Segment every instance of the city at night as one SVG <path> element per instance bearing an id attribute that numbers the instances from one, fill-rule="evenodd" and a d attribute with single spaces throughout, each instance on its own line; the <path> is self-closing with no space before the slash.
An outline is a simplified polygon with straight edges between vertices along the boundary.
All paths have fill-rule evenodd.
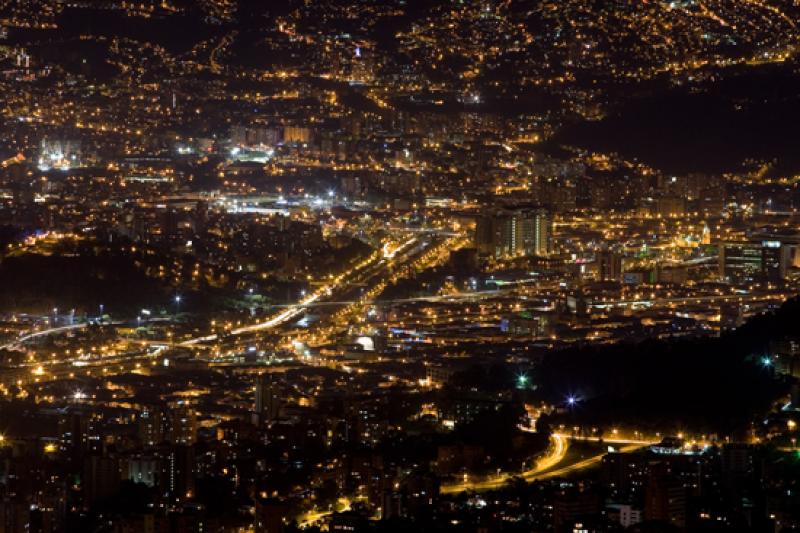
<path id="1" fill-rule="evenodd" d="M 561 533 L 800 532 L 800 4 L 797 0 L 0 0 L 0 533 Z"/>

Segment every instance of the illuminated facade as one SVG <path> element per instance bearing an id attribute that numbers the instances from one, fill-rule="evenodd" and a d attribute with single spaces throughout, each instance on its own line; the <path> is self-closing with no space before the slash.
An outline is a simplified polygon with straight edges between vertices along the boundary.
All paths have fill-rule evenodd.
<path id="1" fill-rule="evenodd" d="M 502 211 L 479 219 L 476 226 L 475 243 L 481 253 L 492 256 L 498 259 L 519 256 L 547 256 L 551 250 L 550 242 L 552 230 L 552 218 L 546 210 L 538 208 L 522 208 L 511 211 Z"/>

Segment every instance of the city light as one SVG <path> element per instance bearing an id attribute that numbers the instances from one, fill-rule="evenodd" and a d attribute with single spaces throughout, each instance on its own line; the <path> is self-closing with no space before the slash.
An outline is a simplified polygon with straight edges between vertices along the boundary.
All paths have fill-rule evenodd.
<path id="1" fill-rule="evenodd" d="M 110 531 L 212 527 L 254 532 L 299 529 L 357 532 L 399 529 L 414 531 L 645 529 L 652 522 L 683 530 L 800 528 L 796 488 L 800 346 L 800 160 L 797 156 L 795 85 L 800 57 L 800 8 L 787 0 L 599 2 L 337 0 L 333 2 L 227 0 L 110 2 L 0 1 L 4 131 L 0 178 L 0 508 L 13 527 Z"/>

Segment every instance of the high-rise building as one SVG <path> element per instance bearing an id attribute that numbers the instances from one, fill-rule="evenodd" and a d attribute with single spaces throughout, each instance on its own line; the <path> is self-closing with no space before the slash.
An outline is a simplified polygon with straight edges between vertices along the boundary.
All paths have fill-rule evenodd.
<path id="1" fill-rule="evenodd" d="M 152 406 L 145 406 L 138 416 L 138 427 L 139 439 L 143 446 L 148 447 L 152 447 L 158 445 L 166 440 L 166 420 L 163 413 L 159 408 Z"/>
<path id="2" fill-rule="evenodd" d="M 611 504 L 606 507 L 606 511 L 611 521 L 618 523 L 624 528 L 627 528 L 641 522 L 642 518 L 642 511 L 628 504 Z"/>
<path id="3" fill-rule="evenodd" d="M 552 220 L 548 212 L 542 209 L 526 209 L 517 211 L 514 216 L 515 222 L 518 227 L 515 244 L 517 254 L 528 255 L 545 256 L 549 254 L 551 249 L 550 244 L 551 236 Z"/>
<path id="4" fill-rule="evenodd" d="M 179 445 L 191 445 L 196 442 L 197 428 L 196 412 L 191 406 L 185 407 L 174 408 L 171 412 L 170 431 L 170 442 Z"/>
<path id="5" fill-rule="evenodd" d="M 778 283 L 786 277 L 787 263 L 787 257 L 783 250 L 783 246 L 780 241 L 768 240 L 762 242 L 762 276 L 764 280 L 773 283 Z"/>
<path id="6" fill-rule="evenodd" d="M 118 460 L 114 458 L 92 455 L 84 463 L 84 498 L 87 505 L 90 505 L 108 498 L 114 495 L 118 489 L 121 477 Z"/>
<path id="7" fill-rule="evenodd" d="M 165 463 L 166 471 L 162 474 L 162 478 L 172 499 L 180 500 L 192 498 L 195 490 L 195 451 L 193 446 L 187 446 L 179 445 L 171 449 Z"/>
<path id="8" fill-rule="evenodd" d="M 274 420 L 278 416 L 280 405 L 279 399 L 271 373 L 258 374 L 256 379 L 254 408 L 255 412 L 258 416 L 260 422 Z"/>
<path id="9" fill-rule="evenodd" d="M 59 421 L 60 444 L 61 450 L 70 454 L 74 457 L 78 457 L 85 453 L 98 453 L 102 451 L 103 445 L 100 435 L 100 430 L 98 427 L 98 420 L 89 413 L 77 410 L 71 410 L 65 414 Z"/>
<path id="10" fill-rule="evenodd" d="M 577 526 L 576 522 L 581 521 L 598 513 L 601 508 L 601 499 L 595 492 L 583 490 L 564 490 L 556 495 L 554 500 L 553 509 L 554 531 L 558 533 L 584 530 L 583 527 Z"/>
<path id="11" fill-rule="evenodd" d="M 160 223 L 161 235 L 165 238 L 169 238 L 177 236 L 178 232 L 179 214 L 175 209 L 167 208 L 160 212 Z"/>
<path id="12" fill-rule="evenodd" d="M 550 252 L 552 219 L 546 210 L 539 208 L 519 208 L 512 210 L 506 210 L 482 217 L 477 222 L 475 236 L 475 244 L 481 253 L 492 256 L 498 259 L 522 256 L 547 256 Z"/>
<path id="13" fill-rule="evenodd" d="M 679 528 L 685 527 L 687 515 L 687 489 L 677 480 L 660 469 L 654 468 L 651 472 L 645 490 L 645 499 L 644 516 L 646 520 L 667 522 Z"/>
<path id="14" fill-rule="evenodd" d="M 284 128 L 283 135 L 283 142 L 287 144 L 306 144 L 311 142 L 312 135 L 310 128 L 297 126 L 288 126 Z"/>
<path id="15" fill-rule="evenodd" d="M 778 283 L 786 276 L 787 265 L 780 241 L 745 241 L 743 242 L 725 242 L 720 244 L 719 255 L 719 263 L 720 277 L 726 280 L 737 283 L 762 280 Z"/>
<path id="16" fill-rule="evenodd" d="M 274 147 L 281 141 L 281 133 L 278 128 L 258 125 L 244 126 L 238 125 L 232 127 L 230 133 L 230 141 L 233 146 L 244 147 Z"/>
<path id="17" fill-rule="evenodd" d="M 744 242 L 729 242 L 720 244 L 719 257 L 720 276 L 728 281 L 739 282 L 759 277 L 761 271 L 762 259 L 762 252 L 760 243 Z"/>
<path id="18" fill-rule="evenodd" d="M 124 462 L 121 472 L 122 477 L 138 483 L 144 484 L 150 487 L 155 487 L 158 481 L 161 464 L 158 457 L 149 455 L 135 455 L 127 458 Z"/>
<path id="19" fill-rule="evenodd" d="M 675 196 L 666 196 L 658 199 L 656 203 L 657 214 L 662 217 L 676 217 L 683 216 L 686 211 L 686 202 L 684 198 Z"/>
<path id="20" fill-rule="evenodd" d="M 87 438 L 89 427 L 89 418 L 82 413 L 76 412 L 69 412 L 59 420 L 59 431 L 62 450 L 72 453 L 83 451 L 87 448 Z"/>
<path id="21" fill-rule="evenodd" d="M 622 256 L 618 253 L 606 249 L 604 250 L 599 250 L 596 254 L 596 258 L 599 280 L 604 281 L 619 281 L 622 276 Z"/>

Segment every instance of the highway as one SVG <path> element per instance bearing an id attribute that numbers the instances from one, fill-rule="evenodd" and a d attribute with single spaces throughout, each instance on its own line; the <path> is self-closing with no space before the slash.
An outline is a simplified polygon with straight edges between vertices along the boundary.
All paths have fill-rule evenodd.
<path id="1" fill-rule="evenodd" d="M 379 275 L 388 273 L 388 268 L 399 265 L 416 257 L 418 252 L 427 248 L 431 244 L 420 240 L 419 237 L 411 237 L 394 247 L 388 248 L 382 254 L 376 253 L 349 271 L 339 275 L 329 282 L 319 287 L 311 294 L 294 304 L 290 304 L 281 312 L 261 322 L 232 330 L 229 335 L 238 336 L 273 329 L 303 315 L 308 307 L 329 301 L 340 293 L 351 289 L 353 284 L 360 284 Z M 180 342 L 177 346 L 188 347 L 218 340 L 219 336 L 215 334 L 191 339 Z"/>
<path id="2" fill-rule="evenodd" d="M 6 389 L 14 385 L 22 387 L 33 384 L 61 379 L 70 379 L 85 376 L 107 376 L 136 370 L 147 364 L 152 365 L 158 364 L 163 360 L 159 357 L 165 352 L 165 347 L 151 347 L 123 353 L 90 359 L 86 359 L 49 361 L 3 369 L 0 373 L 0 389 Z"/>
<path id="3" fill-rule="evenodd" d="M 598 465 L 607 452 L 603 452 L 598 454 L 577 462 L 563 466 L 559 468 L 545 472 L 539 475 L 529 476 L 526 473 L 522 475 L 523 479 L 529 482 L 536 480 L 540 480 L 560 477 L 568 475 L 578 471 Z M 617 451 L 624 453 L 632 452 L 643 447 L 643 445 L 637 444 L 632 444 L 621 448 Z"/>
<path id="4" fill-rule="evenodd" d="M 604 302 L 594 302 L 591 307 L 609 307 L 635 305 L 647 305 L 653 307 L 674 307 L 682 305 L 700 304 L 704 303 L 709 304 L 731 302 L 744 303 L 768 301 L 772 300 L 781 301 L 796 295 L 794 291 L 774 291 L 769 293 L 739 294 L 707 294 L 696 296 L 674 297 L 658 297 L 651 299 L 639 299 L 611 300 Z M 454 293 L 443 295 L 428 296 L 383 300 L 387 304 L 397 304 L 423 302 L 436 303 L 443 303 L 498 298 L 507 298 L 518 294 L 520 285 L 527 283 L 542 283 L 538 280 L 532 279 L 508 283 L 502 287 L 496 289 Z M 356 300 L 325 300 L 307 304 L 307 307 L 319 307 L 339 305 L 348 305 L 364 303 Z M 296 304 L 291 304 L 286 306 L 275 307 L 292 307 Z"/>
<path id="5" fill-rule="evenodd" d="M 367 282 L 358 300 L 343 300 L 346 305 L 317 323 L 314 328 L 296 334 L 293 340 L 315 346 L 323 345 L 330 342 L 331 338 L 351 325 L 362 321 L 365 307 L 373 304 L 378 297 L 388 285 L 432 266 L 439 264 L 448 257 L 451 251 L 460 248 L 463 244 L 463 239 L 456 237 L 440 239 L 431 237 L 430 240 L 421 241 L 419 245 L 386 251 L 385 255 L 392 258 L 386 263 L 380 262 L 377 269 L 366 278 Z M 348 296 L 348 290 L 339 298 Z"/>
<path id="6" fill-rule="evenodd" d="M 377 252 L 348 271 L 340 274 L 297 302 L 261 322 L 236 328 L 228 333 L 232 336 L 240 336 L 274 329 L 302 316 L 310 306 L 349 295 L 355 285 L 363 285 L 367 283 L 379 283 L 392 275 L 398 268 L 416 259 L 438 241 L 434 236 L 429 240 L 414 236 L 386 249 L 385 253 Z M 13 385 L 26 385 L 34 383 L 74 377 L 81 375 L 106 375 L 133 370 L 144 362 L 153 363 L 162 352 L 162 348 L 155 351 L 149 349 L 139 350 L 113 356 L 81 361 L 76 361 L 60 359 L 22 365 L 4 370 L 0 385 L 7 387 Z M 60 334 L 87 327 L 86 323 L 67 325 L 34 332 L 19 337 L 3 348 L 9 348 L 43 336 Z M 190 347 L 220 340 L 220 335 L 212 334 L 175 343 L 179 347 Z"/>
<path id="7" fill-rule="evenodd" d="M 390 252 L 390 258 L 377 255 L 348 272 L 338 276 L 298 302 L 276 307 L 283 307 L 282 311 L 261 322 L 232 330 L 230 334 L 236 336 L 273 329 L 303 315 L 309 308 L 331 306 L 364 305 L 364 300 L 343 300 L 334 298 L 335 294 L 343 292 L 355 284 L 363 284 L 364 277 L 371 278 L 384 271 L 381 267 L 400 264 L 415 258 L 415 254 L 404 254 L 398 252 L 408 252 L 411 245 L 418 241 L 412 237 Z M 766 301 L 770 300 L 781 301 L 794 295 L 792 291 L 776 291 L 768 294 L 738 294 L 710 295 L 632 300 L 620 300 L 592 303 L 593 307 L 614 307 L 632 305 L 647 305 L 654 307 L 718 303 L 734 301 L 740 303 Z M 450 302 L 479 300 L 485 298 L 499 298 L 511 296 L 515 293 L 516 288 L 499 288 L 497 289 L 445 295 L 410 298 L 391 300 L 385 303 L 438 302 Z M 0 346 L 0 350 L 13 348 L 37 338 L 85 328 L 87 324 L 82 323 L 56 327 L 23 335 L 4 345 Z M 182 341 L 176 345 L 183 347 L 188 347 L 218 340 L 218 335 L 213 334 Z"/>
<path id="8" fill-rule="evenodd" d="M 56 327 L 30 333 L 19 337 L 13 341 L 4 345 L 0 346 L 0 350 L 4 350 L 13 349 L 16 345 L 23 344 L 29 341 L 40 337 L 58 334 L 74 330 L 86 328 L 87 324 L 85 323 L 79 323 L 81 324 L 76 324 L 65 326 Z"/>
<path id="9" fill-rule="evenodd" d="M 511 480 L 515 478 L 520 478 L 528 482 L 565 476 L 597 465 L 607 453 L 605 450 L 587 458 L 582 458 L 574 462 L 564 464 L 570 447 L 569 442 L 572 437 L 561 433 L 553 433 L 551 437 L 551 443 L 545 454 L 539 459 L 534 467 L 526 471 L 514 473 L 505 473 L 488 478 L 477 478 L 471 481 L 469 475 L 465 475 L 464 481 L 442 486 L 440 491 L 444 494 L 452 494 L 465 491 L 482 492 L 500 489 Z M 614 444 L 625 444 L 618 451 L 626 453 L 634 451 L 648 445 L 653 441 L 622 439 L 603 439 L 590 437 L 576 440 Z"/>
<path id="10" fill-rule="evenodd" d="M 551 443 L 546 452 L 536 463 L 533 468 L 519 473 L 505 473 L 485 479 L 470 480 L 468 473 L 462 482 L 442 486 L 440 491 L 444 494 L 451 494 L 466 491 L 473 491 L 477 492 L 495 490 L 500 488 L 510 480 L 516 477 L 521 477 L 529 481 L 536 479 L 563 461 L 569 448 L 569 441 L 565 436 L 554 433 L 551 437 Z"/>

